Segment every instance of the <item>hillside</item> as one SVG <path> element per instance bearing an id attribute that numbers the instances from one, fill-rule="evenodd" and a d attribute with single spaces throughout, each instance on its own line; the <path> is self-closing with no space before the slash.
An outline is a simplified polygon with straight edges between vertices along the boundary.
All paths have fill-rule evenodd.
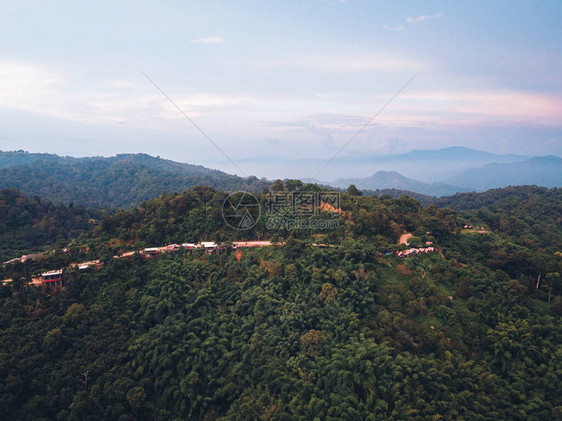
<path id="1" fill-rule="evenodd" d="M 74 161 L 78 159 L 71 157 L 61 157 L 55 154 L 41 153 L 31 153 L 21 150 L 19 151 L 0 151 L 0 168 L 5 168 L 13 166 L 25 165 L 31 164 L 37 161 L 55 161 L 60 162 L 61 160 L 70 161 Z"/>
<path id="2" fill-rule="evenodd" d="M 538 207 L 545 202 L 550 202 L 555 204 L 560 193 L 560 189 L 535 186 L 513 186 L 505 188 L 493 189 L 484 192 L 476 192 L 460 193 L 450 196 L 436 199 L 434 203 L 439 207 L 449 207 L 458 211 L 463 210 L 475 210 L 490 209 L 495 212 L 506 211 L 525 204 L 529 205 L 536 202 Z M 562 215 L 562 208 L 558 214 Z"/>
<path id="3" fill-rule="evenodd" d="M 473 168 L 465 171 L 457 175 L 446 179 L 445 182 L 454 184 L 470 186 L 476 190 L 487 190 L 493 188 L 500 188 L 509 186 L 524 185 L 537 185 L 547 187 L 562 187 L 562 158 L 554 156 L 547 156 L 545 157 L 534 157 L 521 162 L 509 163 L 493 163 L 485 165 L 479 168 Z"/>
<path id="4" fill-rule="evenodd" d="M 217 254 L 185 250 L 152 258 L 111 259 L 119 251 L 183 241 L 239 239 L 242 234 L 222 225 L 219 213 L 226 194 L 206 187 L 147 201 L 137 208 L 105 216 L 100 224 L 74 243 L 89 250 L 82 259 L 101 258 L 105 263 L 100 270 L 67 270 L 63 275 L 67 286 L 57 292 L 21 286 L 0 288 L 0 419 L 67 419 L 71 420 L 158 419 L 258 420 L 263 419 L 429 419 L 437 414 L 445 419 L 557 419 L 561 415 L 562 307 L 561 259 L 560 190 L 534 190 L 526 197 L 524 188 L 505 210 L 503 200 L 517 192 L 497 190 L 498 205 L 460 212 L 431 206 L 424 208 L 412 198 L 342 196 L 339 228 L 329 232 L 268 230 L 261 220 L 247 237 L 275 237 L 284 245 Z M 405 230 L 414 234 L 410 242 L 432 241 L 438 251 L 406 258 L 382 254 L 408 247 L 396 243 Z M 65 256 L 56 261 L 28 261 L 20 267 L 0 267 L 0 277 L 14 277 L 60 267 Z M 486 224 L 486 235 L 463 229 L 466 224 Z M 521 218 L 526 213 L 545 227 L 541 232 Z M 313 247 L 319 240 L 334 247 Z M 501 223 L 507 210 L 510 224 Z M 543 281 L 536 287 L 538 273 Z"/>
<path id="5" fill-rule="evenodd" d="M 367 190 L 369 189 L 362 190 L 362 194 L 369 196 L 378 196 L 378 197 L 387 195 L 393 198 L 397 199 L 404 196 L 407 196 L 417 200 L 424 206 L 436 203 L 437 199 L 436 197 L 422 194 L 411 191 L 405 190 L 401 190 L 390 188 L 385 189 Z"/>
<path id="6" fill-rule="evenodd" d="M 160 196 L 163 191 L 171 192 L 184 190 L 199 185 L 206 185 L 229 191 L 239 190 L 258 191 L 268 183 L 254 177 L 242 178 L 200 166 L 179 163 L 143 154 L 123 154 L 108 158 L 99 157 L 85 158 L 60 157 L 56 155 L 42 154 L 30 154 L 22 152 L 1 152 L 0 157 L 0 188 L 15 188 L 28 195 L 38 195 L 53 202 L 69 204 L 75 202 L 88 207 L 117 208 L 129 208 L 151 198 Z"/>
<path id="7" fill-rule="evenodd" d="M 403 176 L 395 171 L 379 171 L 369 177 L 363 178 L 353 178 L 339 179 L 327 184 L 333 185 L 341 188 L 345 188 L 351 184 L 355 184 L 358 189 L 374 190 L 381 189 L 393 189 L 410 191 L 429 196 L 436 196 L 438 197 L 451 195 L 460 192 L 470 191 L 472 189 L 459 187 L 443 183 L 426 183 L 414 180 Z"/>
<path id="8" fill-rule="evenodd" d="M 101 215 L 97 212 L 86 209 L 80 205 L 70 207 L 54 204 L 36 197 L 30 198 L 13 189 L 0 189 L 0 263 L 31 251 L 42 251 L 45 246 L 57 244 L 61 246 L 66 244 L 72 239 L 86 232 L 95 225 L 96 221 Z"/>

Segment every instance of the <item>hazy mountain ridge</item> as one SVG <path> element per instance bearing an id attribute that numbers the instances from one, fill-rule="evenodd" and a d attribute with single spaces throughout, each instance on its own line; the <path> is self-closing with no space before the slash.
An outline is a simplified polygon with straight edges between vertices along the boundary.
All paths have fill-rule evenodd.
<path id="1" fill-rule="evenodd" d="M 467 161 L 472 160 L 491 160 L 502 161 L 523 160 L 530 157 L 524 155 L 510 154 L 498 154 L 490 152 L 472 149 L 460 146 L 453 146 L 435 150 L 413 150 L 405 154 L 400 154 L 392 156 L 396 159 L 448 159 L 446 160 L 454 159 Z"/>
<path id="2" fill-rule="evenodd" d="M 458 192 L 463 192 L 470 191 L 470 188 L 459 187 L 442 183 L 426 183 L 408 178 L 395 171 L 378 171 L 370 177 L 364 178 L 360 178 L 338 179 L 331 183 L 337 187 L 343 188 L 351 184 L 355 184 L 358 189 L 366 189 L 370 190 L 385 189 L 391 189 L 406 190 L 425 195 L 432 196 L 444 196 L 451 195 Z"/>
<path id="3" fill-rule="evenodd" d="M 406 177 L 428 183 L 435 182 L 440 182 L 449 177 L 459 174 L 463 171 L 472 168 L 476 168 L 493 162 L 504 163 L 523 161 L 529 158 L 529 156 L 512 154 L 500 154 L 482 151 L 459 146 L 454 146 L 440 149 L 422 150 L 413 150 L 407 153 L 401 153 L 393 155 L 355 154 L 341 154 L 329 169 L 332 174 L 332 179 L 351 178 L 349 168 L 353 171 L 352 178 L 366 178 L 378 171 L 396 171 Z M 278 176 L 284 177 L 288 174 L 292 174 L 290 178 L 302 178 L 303 173 L 307 178 L 312 169 L 321 169 L 328 157 L 322 158 L 315 155 L 307 158 L 293 159 L 281 157 L 264 156 L 244 158 L 238 161 L 246 167 L 261 174 L 258 169 L 265 163 L 271 168 L 275 168 Z M 324 179 L 329 177 L 323 174 Z"/>
<path id="4" fill-rule="evenodd" d="M 469 169 L 456 176 L 446 179 L 445 182 L 456 184 L 469 185 L 477 190 L 484 190 L 495 188 L 506 187 L 512 185 L 538 185 L 546 187 L 562 187 L 562 158 L 552 156 L 534 157 L 521 162 L 511 163 L 491 163 L 478 168 Z"/>
<path id="5" fill-rule="evenodd" d="M 62 157 L 54 154 L 0 151 L 0 188 L 16 188 L 27 195 L 38 195 L 56 203 L 70 203 L 74 202 L 93 207 L 121 207 L 128 208 L 167 192 L 179 192 L 197 185 L 206 185 L 220 190 L 231 191 L 243 190 L 258 192 L 272 184 L 269 180 L 252 176 L 245 178 L 197 165 L 182 163 L 145 154 L 121 154 L 111 157 Z M 345 189 L 351 184 L 371 195 L 385 194 L 387 190 L 392 195 L 421 195 L 422 203 L 429 203 L 432 197 L 450 196 L 460 192 L 480 191 L 512 185 L 538 185 L 548 187 L 562 187 L 562 158 L 549 156 L 508 163 L 489 163 L 480 167 L 467 169 L 458 174 L 436 182 L 426 182 L 406 176 L 397 171 L 380 170 L 368 177 L 350 177 L 340 178 L 332 182 L 302 179 L 306 182 L 314 182 L 324 186 Z M 465 162 L 471 159 L 498 158 L 509 160 L 525 158 L 517 155 L 498 155 L 456 146 L 439 150 L 414 151 L 388 158 L 387 165 L 397 162 L 417 162 L 421 159 L 427 159 L 426 164 L 439 171 L 443 170 L 435 161 L 439 156 L 440 162 Z M 428 174 L 423 171 L 417 171 L 420 177 Z M 378 167 L 375 160 L 370 167 Z"/>
<path id="6" fill-rule="evenodd" d="M 490 189 L 519 185 L 535 185 L 547 187 L 562 187 L 562 158 L 554 156 L 534 157 L 522 161 L 506 163 L 489 163 L 480 167 L 472 168 L 463 171 L 458 175 L 446 178 L 439 182 L 427 183 L 406 177 L 396 171 L 378 171 L 369 177 L 361 178 L 346 178 L 324 183 L 344 188 L 350 184 L 355 184 L 357 188 L 373 190 L 380 189 L 393 189 L 408 190 L 417 193 L 436 197 L 448 196 L 458 193 L 474 191 L 484 191 Z M 447 148 L 450 156 L 466 151 L 477 154 L 479 151 L 466 150 L 466 148 Z M 434 156 L 435 151 L 428 151 L 428 156 Z M 451 149 L 455 152 L 451 155 Z"/>

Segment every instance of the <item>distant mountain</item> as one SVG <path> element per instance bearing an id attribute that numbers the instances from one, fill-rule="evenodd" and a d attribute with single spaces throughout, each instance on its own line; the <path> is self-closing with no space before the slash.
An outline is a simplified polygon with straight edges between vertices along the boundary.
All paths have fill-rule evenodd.
<path id="1" fill-rule="evenodd" d="M 120 207 L 129 208 L 149 199 L 160 196 L 163 191 L 171 192 L 180 191 L 199 185 L 204 185 L 227 191 L 243 190 L 250 191 L 261 191 L 262 187 L 270 184 L 265 180 L 259 180 L 255 177 L 244 178 L 196 165 L 185 164 L 150 156 L 145 154 L 123 154 L 108 158 L 100 157 L 79 158 L 63 157 L 51 154 L 33 154 L 19 151 L 17 152 L 0 152 L 0 188 L 15 188 L 28 195 L 37 195 L 57 203 L 80 203 L 85 206 L 94 207 L 115 208 Z"/>
<path id="2" fill-rule="evenodd" d="M 414 150 L 408 153 L 392 155 L 355 154 L 341 155 L 322 174 L 332 174 L 331 179 L 348 178 L 351 169 L 353 177 L 360 178 L 367 177 L 377 171 L 396 171 L 409 178 L 426 182 L 440 182 L 444 179 L 458 174 L 467 169 L 478 167 L 491 163 L 508 163 L 526 160 L 529 156 L 509 154 L 498 154 L 457 146 L 433 150 Z M 322 158 L 314 156 L 303 159 L 294 159 L 266 156 L 241 159 L 240 161 L 245 167 L 255 171 L 262 171 L 265 163 L 271 173 L 277 173 L 276 177 L 302 178 L 309 177 L 322 167 L 328 158 Z"/>
<path id="3" fill-rule="evenodd" d="M 455 186 L 443 183 L 425 183 L 408 178 L 395 171 L 379 171 L 369 177 L 363 178 L 353 178 L 339 179 L 327 184 L 342 188 L 347 188 L 350 184 L 354 184 L 359 189 L 366 190 L 389 189 L 406 190 L 425 195 L 438 197 L 451 195 L 460 192 L 470 191 L 472 189 Z"/>
<path id="4" fill-rule="evenodd" d="M 478 167 L 490 163 L 509 163 L 521 161 L 530 158 L 526 156 L 509 154 L 498 154 L 456 146 L 435 150 L 414 150 L 408 153 L 381 157 L 367 157 L 357 158 L 357 163 L 368 161 L 373 170 L 397 171 L 407 177 L 426 182 L 440 182 L 444 179 L 450 177 L 470 168 Z M 463 187 L 465 184 L 455 184 Z"/>
<path id="5" fill-rule="evenodd" d="M 511 154 L 497 154 L 489 152 L 477 150 L 459 146 L 450 147 L 434 150 L 414 150 L 408 153 L 390 156 L 391 160 L 428 160 L 432 161 L 437 160 L 474 161 L 517 161 L 524 160 L 527 156 Z"/>
<path id="6" fill-rule="evenodd" d="M 270 181 L 252 176 L 245 178 L 197 165 L 182 163 L 143 154 L 121 154 L 111 157 L 88 157 L 84 158 L 64 157 L 53 154 L 28 153 L 23 151 L 9 152 L 0 152 L 0 188 L 15 188 L 27 195 L 37 195 L 56 203 L 80 203 L 88 207 L 111 208 L 129 208 L 167 192 L 182 191 L 202 184 L 219 190 L 232 191 L 241 190 L 261 192 L 262 188 L 271 185 Z M 405 154 L 373 159 L 369 165 L 374 169 L 385 167 L 409 168 L 414 177 L 407 177 L 396 171 L 379 170 L 369 177 L 340 178 L 333 182 L 303 179 L 325 185 L 345 189 L 352 183 L 362 190 L 387 191 L 392 195 L 401 194 L 420 194 L 425 204 L 431 200 L 425 196 L 443 197 L 459 192 L 480 191 L 512 185 L 538 185 L 548 187 L 560 187 L 562 183 L 562 159 L 554 156 L 538 157 L 507 163 L 497 162 L 458 171 L 456 166 L 463 167 L 468 162 L 478 162 L 489 159 L 512 160 L 525 158 L 517 155 L 499 155 L 458 147 L 453 147 L 439 150 L 415 151 Z M 420 177 L 433 178 L 444 171 L 448 175 L 437 182 L 418 181 Z M 372 158 L 365 157 L 364 165 Z M 364 194 L 379 194 L 370 192 Z"/>
<path id="7" fill-rule="evenodd" d="M 477 190 L 485 190 L 493 188 L 497 188 L 520 185 L 537 185 L 547 187 L 562 187 L 562 158 L 554 156 L 547 156 L 545 157 L 534 157 L 521 162 L 509 163 L 493 163 L 485 165 L 479 168 L 473 168 L 462 172 L 462 173 L 444 180 L 447 183 L 469 186 Z"/>

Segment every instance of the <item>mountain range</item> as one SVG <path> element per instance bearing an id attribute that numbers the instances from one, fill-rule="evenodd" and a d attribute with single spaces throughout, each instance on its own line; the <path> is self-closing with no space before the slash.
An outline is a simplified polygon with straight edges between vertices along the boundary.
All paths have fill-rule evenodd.
<path id="1" fill-rule="evenodd" d="M 472 190 L 469 188 L 460 187 L 442 183 L 426 183 L 405 177 L 396 171 L 379 171 L 369 177 L 363 178 L 356 178 L 340 179 L 327 183 L 336 187 L 343 188 L 353 184 L 360 190 L 394 189 L 410 191 L 430 196 L 445 196 L 452 195 L 458 192 L 466 192 Z"/>
<path id="2" fill-rule="evenodd" d="M 547 187 L 562 187 L 562 158 L 554 156 L 546 156 L 544 157 L 534 157 L 521 162 L 509 163 L 493 163 L 487 164 L 479 168 L 474 168 L 466 170 L 455 176 L 445 179 L 446 182 L 451 184 L 469 186 L 476 190 L 487 190 L 493 188 L 497 188 L 506 187 L 512 185 L 537 185 Z"/>
<path id="3" fill-rule="evenodd" d="M 471 149 L 459 146 L 455 146 L 434 150 L 414 150 L 407 153 L 388 155 L 359 154 L 355 153 L 339 155 L 321 174 L 322 178 L 327 178 L 328 173 L 331 179 L 352 178 L 361 178 L 368 177 L 379 171 L 395 171 L 406 177 L 428 183 L 439 182 L 473 168 L 477 168 L 490 163 L 510 163 L 524 161 L 531 156 L 511 154 L 499 154 Z M 247 172 L 265 175 L 271 178 L 308 178 L 326 164 L 328 157 L 321 158 L 318 154 L 307 158 L 294 159 L 266 156 L 248 158 L 237 161 Z M 267 168 L 268 174 L 262 174 L 264 166 Z"/>
<path id="4" fill-rule="evenodd" d="M 468 169 L 480 167 L 489 163 L 510 163 L 522 161 L 531 157 L 521 155 L 509 154 L 498 154 L 456 146 L 433 150 L 414 150 L 408 153 L 385 156 L 372 156 L 368 155 L 350 156 L 342 159 L 342 164 L 360 168 L 365 167 L 382 171 L 396 171 L 409 178 L 426 182 L 441 182 L 449 177 L 459 174 Z"/>
<path id="5" fill-rule="evenodd" d="M 369 177 L 361 178 L 345 178 L 323 183 L 344 189 L 351 184 L 362 190 L 392 189 L 407 190 L 426 195 L 439 197 L 446 196 L 461 192 L 476 191 L 484 191 L 488 189 L 519 185 L 535 185 L 547 187 L 562 187 L 562 158 L 554 156 L 534 157 L 520 162 L 508 163 L 490 163 L 478 168 L 471 168 L 451 177 L 445 179 L 441 182 L 434 182 L 428 183 L 408 178 L 395 171 L 378 171 Z"/>
<path id="6" fill-rule="evenodd" d="M 142 154 L 121 154 L 111 157 L 62 157 L 54 154 L 30 153 L 22 151 L 0 152 L 0 188 L 15 188 L 28 195 L 37 195 L 57 203 L 80 203 L 86 206 L 104 208 L 130 208 L 146 200 L 159 196 L 164 192 L 182 191 L 201 184 L 221 190 L 234 191 L 240 190 L 258 192 L 272 184 L 270 180 L 253 176 L 245 178 L 197 165 L 188 164 Z M 433 197 L 449 196 L 461 192 L 480 191 L 512 185 L 536 185 L 548 187 L 562 187 L 562 159 L 556 156 L 536 157 L 531 158 L 517 155 L 500 155 L 459 147 L 437 150 L 419 150 L 404 154 L 387 157 L 361 158 L 366 160 L 371 159 L 371 168 L 380 169 L 367 177 L 343 177 L 333 181 L 303 180 L 345 190 L 351 183 L 369 195 L 390 191 L 394 194 L 423 195 L 427 202 Z M 399 168 L 409 167 L 408 174 L 418 174 L 415 178 L 406 176 L 395 170 L 380 170 L 381 166 L 390 169 L 394 165 Z M 435 174 L 444 174 L 443 178 L 435 180 Z M 474 162 L 481 163 L 476 167 L 467 167 Z"/>

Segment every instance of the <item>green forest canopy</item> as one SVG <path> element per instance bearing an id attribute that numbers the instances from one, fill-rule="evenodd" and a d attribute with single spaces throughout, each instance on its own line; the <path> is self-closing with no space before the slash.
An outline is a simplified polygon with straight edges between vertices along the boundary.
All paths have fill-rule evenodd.
<path id="1" fill-rule="evenodd" d="M 285 241 L 284 246 L 213 255 L 186 251 L 153 259 L 114 260 L 99 271 L 65 272 L 66 286 L 59 294 L 21 286 L 0 288 L 0 418 L 21 419 L 405 419 L 560 419 L 562 415 L 562 365 L 561 234 L 562 196 L 559 190 L 526 187 L 491 191 L 465 202 L 483 202 L 472 210 L 456 197 L 458 211 L 433 205 L 425 207 L 412 198 L 343 196 L 339 228 L 330 232 L 267 230 L 262 221 L 244 235 L 248 238 L 269 235 Z M 135 209 L 99 216 L 99 223 L 74 239 L 75 248 L 90 247 L 83 255 L 59 254 L 2 268 L 3 277 L 18 278 L 40 270 L 58 268 L 76 258 L 103 257 L 108 263 L 118 251 L 182 241 L 242 239 L 223 225 L 219 212 L 226 193 L 200 186 L 180 194 L 166 194 Z M 406 229 L 423 242 L 432 240 L 441 252 L 404 259 L 377 256 L 379 251 L 398 250 L 397 239 Z M 488 235 L 460 229 L 465 225 L 485 226 Z M 310 247 L 314 241 L 337 245 L 330 248 Z M 71 228 L 53 224 L 66 233 Z"/>

